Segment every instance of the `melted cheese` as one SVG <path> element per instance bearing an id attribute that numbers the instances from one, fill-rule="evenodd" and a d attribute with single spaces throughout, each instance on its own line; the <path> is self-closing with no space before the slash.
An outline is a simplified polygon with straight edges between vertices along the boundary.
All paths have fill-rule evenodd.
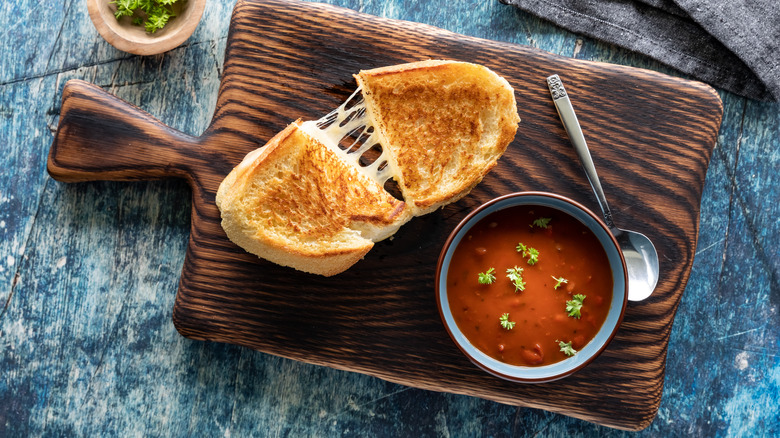
<path id="1" fill-rule="evenodd" d="M 337 108 L 319 120 L 303 122 L 300 126 L 301 130 L 322 143 L 348 164 L 355 167 L 363 174 L 382 186 L 393 176 L 394 172 L 388 158 L 387 150 L 381 146 L 378 129 L 375 128 L 366 110 L 366 105 L 359 87 L 348 99 Z M 360 158 L 369 151 L 376 147 L 381 148 L 382 152 L 371 164 L 365 165 L 361 164 Z M 344 148 L 340 147 L 344 140 L 353 142 Z"/>

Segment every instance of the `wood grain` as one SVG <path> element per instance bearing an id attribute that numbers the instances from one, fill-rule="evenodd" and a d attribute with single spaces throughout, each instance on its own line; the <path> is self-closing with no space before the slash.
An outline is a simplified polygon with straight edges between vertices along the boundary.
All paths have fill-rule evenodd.
<path id="1" fill-rule="evenodd" d="M 49 156 L 49 172 L 64 182 L 97 179 L 126 180 L 171 177 L 187 179 L 193 190 L 192 227 L 173 314 L 174 324 L 183 336 L 240 345 L 298 360 L 367 374 L 414 387 L 476 396 L 505 403 L 541 408 L 617 428 L 642 429 L 654 418 L 661 397 L 667 345 L 672 322 L 692 266 L 698 231 L 699 205 L 705 173 L 721 120 L 722 108 L 718 96 L 707 86 L 644 70 L 563 58 L 525 47 L 471 38 L 419 24 L 382 19 L 335 7 L 291 1 L 238 1 L 232 19 L 218 100 L 211 126 L 198 139 L 166 127 L 147 114 L 81 81 L 67 83 L 58 131 Z M 457 203 L 406 224 L 391 241 L 380 243 L 352 269 L 334 278 L 311 276 L 259 260 L 230 243 L 222 232 L 213 196 L 220 181 L 242 158 L 296 118 L 315 119 L 333 109 L 355 89 L 351 74 L 367 68 L 429 58 L 456 59 L 484 64 L 508 79 L 516 90 L 521 121 L 517 137 L 495 169 L 470 195 Z M 439 252 L 448 234 L 470 209 L 498 195 L 524 190 L 548 190 L 597 207 L 546 90 L 545 77 L 559 73 L 576 108 L 618 226 L 638 230 L 653 239 L 661 259 L 661 279 L 654 295 L 645 302 L 630 304 L 618 335 L 601 357 L 573 378 L 537 385 L 519 385 L 488 376 L 469 363 L 450 340 L 440 322 L 434 296 L 434 271 Z"/>

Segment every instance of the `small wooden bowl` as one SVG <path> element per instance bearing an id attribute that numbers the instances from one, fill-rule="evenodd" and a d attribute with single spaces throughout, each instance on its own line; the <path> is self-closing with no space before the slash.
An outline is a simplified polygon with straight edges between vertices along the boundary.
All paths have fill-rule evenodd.
<path id="1" fill-rule="evenodd" d="M 115 6 L 108 0 L 87 0 L 88 11 L 93 24 L 104 39 L 119 50 L 139 55 L 152 55 L 162 53 L 177 47 L 190 37 L 199 23 L 205 7 L 206 0 L 187 0 L 182 4 L 180 12 L 168 22 L 166 26 L 152 34 L 147 33 L 143 26 L 133 25 L 129 16 L 118 20 L 114 16 Z"/>

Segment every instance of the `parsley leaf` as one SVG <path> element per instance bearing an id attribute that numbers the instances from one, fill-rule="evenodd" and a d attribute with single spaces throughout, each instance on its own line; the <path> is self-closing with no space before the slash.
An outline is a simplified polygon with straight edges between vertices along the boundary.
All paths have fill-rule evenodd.
<path id="1" fill-rule="evenodd" d="M 587 296 L 580 294 L 575 294 L 573 299 L 566 302 L 566 311 L 568 312 L 568 316 L 577 318 L 578 320 L 581 316 L 581 310 L 584 300 Z"/>
<path id="2" fill-rule="evenodd" d="M 529 248 L 528 252 L 529 256 L 528 263 L 529 265 L 533 265 L 537 263 L 539 255 L 539 251 L 534 248 Z"/>
<path id="3" fill-rule="evenodd" d="M 151 14 L 148 14 L 147 20 L 144 24 L 146 32 L 153 33 L 160 29 L 164 27 L 172 16 L 165 8 L 161 7 L 156 7 L 152 9 Z"/>
<path id="4" fill-rule="evenodd" d="M 528 258 L 527 264 L 532 265 L 537 264 L 539 255 L 539 251 L 534 248 L 528 247 L 524 243 L 519 243 L 516 247 L 516 252 L 521 252 L 523 258 Z"/>
<path id="5" fill-rule="evenodd" d="M 496 278 L 494 274 L 495 269 L 491 267 L 490 269 L 483 273 L 478 273 L 478 280 L 479 284 L 492 284 L 495 280 Z"/>
<path id="6" fill-rule="evenodd" d="M 570 342 L 565 342 L 556 340 L 556 342 L 558 342 L 560 349 L 561 352 L 568 356 L 572 356 L 576 354 L 578 352 L 573 348 L 571 340 Z"/>
<path id="7" fill-rule="evenodd" d="M 523 269 L 516 266 L 513 268 L 507 269 L 507 276 L 512 282 L 515 287 L 515 292 L 520 291 L 524 291 L 526 283 L 523 280 L 522 275 Z"/>
<path id="8" fill-rule="evenodd" d="M 143 26 L 148 33 L 153 33 L 165 26 L 171 18 L 175 16 L 173 5 L 181 0 L 114 0 L 110 2 L 116 5 L 116 10 L 114 14 L 117 20 L 125 16 L 132 17 L 131 21 L 134 25 Z"/>
<path id="9" fill-rule="evenodd" d="M 507 330 L 511 330 L 515 325 L 516 323 L 513 321 L 508 321 L 509 315 L 508 313 L 503 313 L 499 319 L 500 323 L 503 328 Z"/>
<path id="10" fill-rule="evenodd" d="M 547 218 L 543 217 L 537 219 L 533 221 L 531 227 L 536 226 L 542 228 L 547 228 L 551 220 L 551 218 Z"/>
<path id="11" fill-rule="evenodd" d="M 131 16 L 137 7 L 138 0 L 117 0 L 111 3 L 116 4 L 117 9 L 114 14 L 117 19 L 119 19 L 124 16 Z"/>
<path id="12" fill-rule="evenodd" d="M 568 283 L 568 280 L 562 277 L 557 278 L 554 276 L 551 277 L 556 281 L 556 285 L 555 283 L 554 288 L 556 291 L 562 284 L 567 283 Z"/>

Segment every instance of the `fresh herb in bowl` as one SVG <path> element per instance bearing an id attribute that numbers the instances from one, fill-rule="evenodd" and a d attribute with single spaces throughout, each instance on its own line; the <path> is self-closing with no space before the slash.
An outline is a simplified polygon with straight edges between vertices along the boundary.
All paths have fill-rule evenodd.
<path id="1" fill-rule="evenodd" d="M 184 0 L 115 0 L 110 2 L 115 4 L 117 8 L 114 14 L 118 20 L 125 16 L 132 17 L 132 24 L 139 26 L 143 26 L 148 33 L 154 33 L 164 27 L 170 19 L 177 15 L 174 10 L 174 5 L 179 2 Z"/>

